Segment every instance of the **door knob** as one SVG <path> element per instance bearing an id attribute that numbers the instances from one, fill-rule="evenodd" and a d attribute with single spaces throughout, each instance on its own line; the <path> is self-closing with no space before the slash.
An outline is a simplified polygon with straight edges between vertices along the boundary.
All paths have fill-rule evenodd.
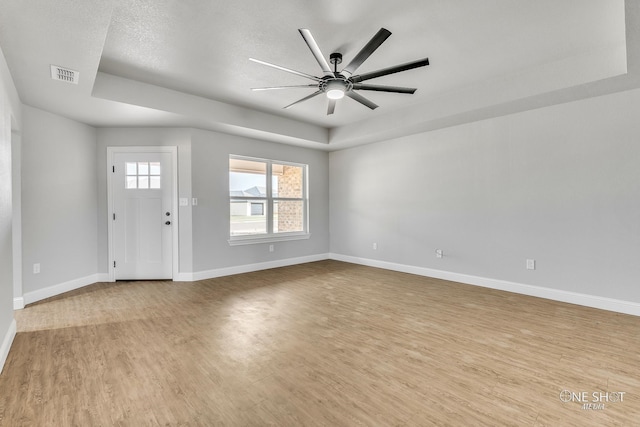
<path id="1" fill-rule="evenodd" d="M 169 225 L 172 223 L 170 221 L 166 221 L 165 224 L 165 225 Z"/>

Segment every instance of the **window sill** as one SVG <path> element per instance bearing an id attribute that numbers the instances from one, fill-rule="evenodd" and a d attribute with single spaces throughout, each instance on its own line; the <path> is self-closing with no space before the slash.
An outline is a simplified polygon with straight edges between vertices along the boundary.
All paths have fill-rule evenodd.
<path id="1" fill-rule="evenodd" d="M 228 242 L 230 246 L 248 245 L 266 243 L 270 243 L 286 241 L 301 240 L 305 240 L 310 238 L 310 233 L 305 233 L 303 234 L 272 235 L 261 237 L 253 236 L 230 238 Z"/>

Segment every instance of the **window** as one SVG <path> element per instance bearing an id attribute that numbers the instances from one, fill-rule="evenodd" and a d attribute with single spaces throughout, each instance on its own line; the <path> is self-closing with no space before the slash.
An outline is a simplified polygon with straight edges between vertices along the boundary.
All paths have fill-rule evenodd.
<path id="1" fill-rule="evenodd" d="M 308 216 L 307 165 L 271 160 L 242 157 L 231 155 L 229 161 L 230 232 L 229 244 L 246 244 L 270 241 L 301 239 L 308 238 Z"/>
<path id="2" fill-rule="evenodd" d="M 126 162 L 126 189 L 161 189 L 161 183 L 160 162 Z"/>

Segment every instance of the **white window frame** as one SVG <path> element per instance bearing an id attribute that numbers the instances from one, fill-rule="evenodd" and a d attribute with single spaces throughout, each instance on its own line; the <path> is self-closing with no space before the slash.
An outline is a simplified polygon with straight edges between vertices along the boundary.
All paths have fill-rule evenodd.
<path id="1" fill-rule="evenodd" d="M 231 225 L 230 210 L 228 210 L 229 214 L 229 237 L 228 242 L 230 246 L 278 242 L 284 241 L 310 239 L 309 217 L 308 165 L 285 161 L 252 157 L 237 155 L 230 155 L 229 160 L 233 159 L 251 161 L 266 163 L 266 188 L 267 194 L 265 198 L 259 200 L 266 200 L 266 210 L 267 232 L 264 234 L 260 234 L 237 236 L 231 236 Z M 302 198 L 273 197 L 272 188 L 272 164 L 300 167 L 302 169 L 303 189 Z M 274 201 L 281 201 L 303 201 L 303 230 L 294 232 L 285 232 L 273 233 L 273 211 Z M 229 193 L 229 183 L 226 188 L 229 195 L 229 207 L 232 200 L 241 200 L 254 201 L 258 198 L 252 197 L 232 197 Z"/>

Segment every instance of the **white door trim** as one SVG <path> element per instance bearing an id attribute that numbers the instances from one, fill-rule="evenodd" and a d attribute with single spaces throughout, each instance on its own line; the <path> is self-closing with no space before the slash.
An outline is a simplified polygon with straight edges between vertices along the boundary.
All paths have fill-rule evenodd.
<path id="1" fill-rule="evenodd" d="M 114 257 L 113 232 L 113 215 L 114 211 L 113 188 L 112 180 L 113 178 L 112 168 L 114 163 L 114 154 L 119 153 L 171 153 L 173 192 L 171 196 L 172 202 L 172 210 L 174 213 L 172 221 L 174 225 L 172 228 L 172 277 L 174 281 L 179 276 L 179 221 L 178 198 L 178 177 L 177 146 L 122 146 L 120 147 L 107 147 L 107 193 L 108 197 L 107 210 L 108 238 L 108 274 L 110 282 L 115 282 Z"/>

